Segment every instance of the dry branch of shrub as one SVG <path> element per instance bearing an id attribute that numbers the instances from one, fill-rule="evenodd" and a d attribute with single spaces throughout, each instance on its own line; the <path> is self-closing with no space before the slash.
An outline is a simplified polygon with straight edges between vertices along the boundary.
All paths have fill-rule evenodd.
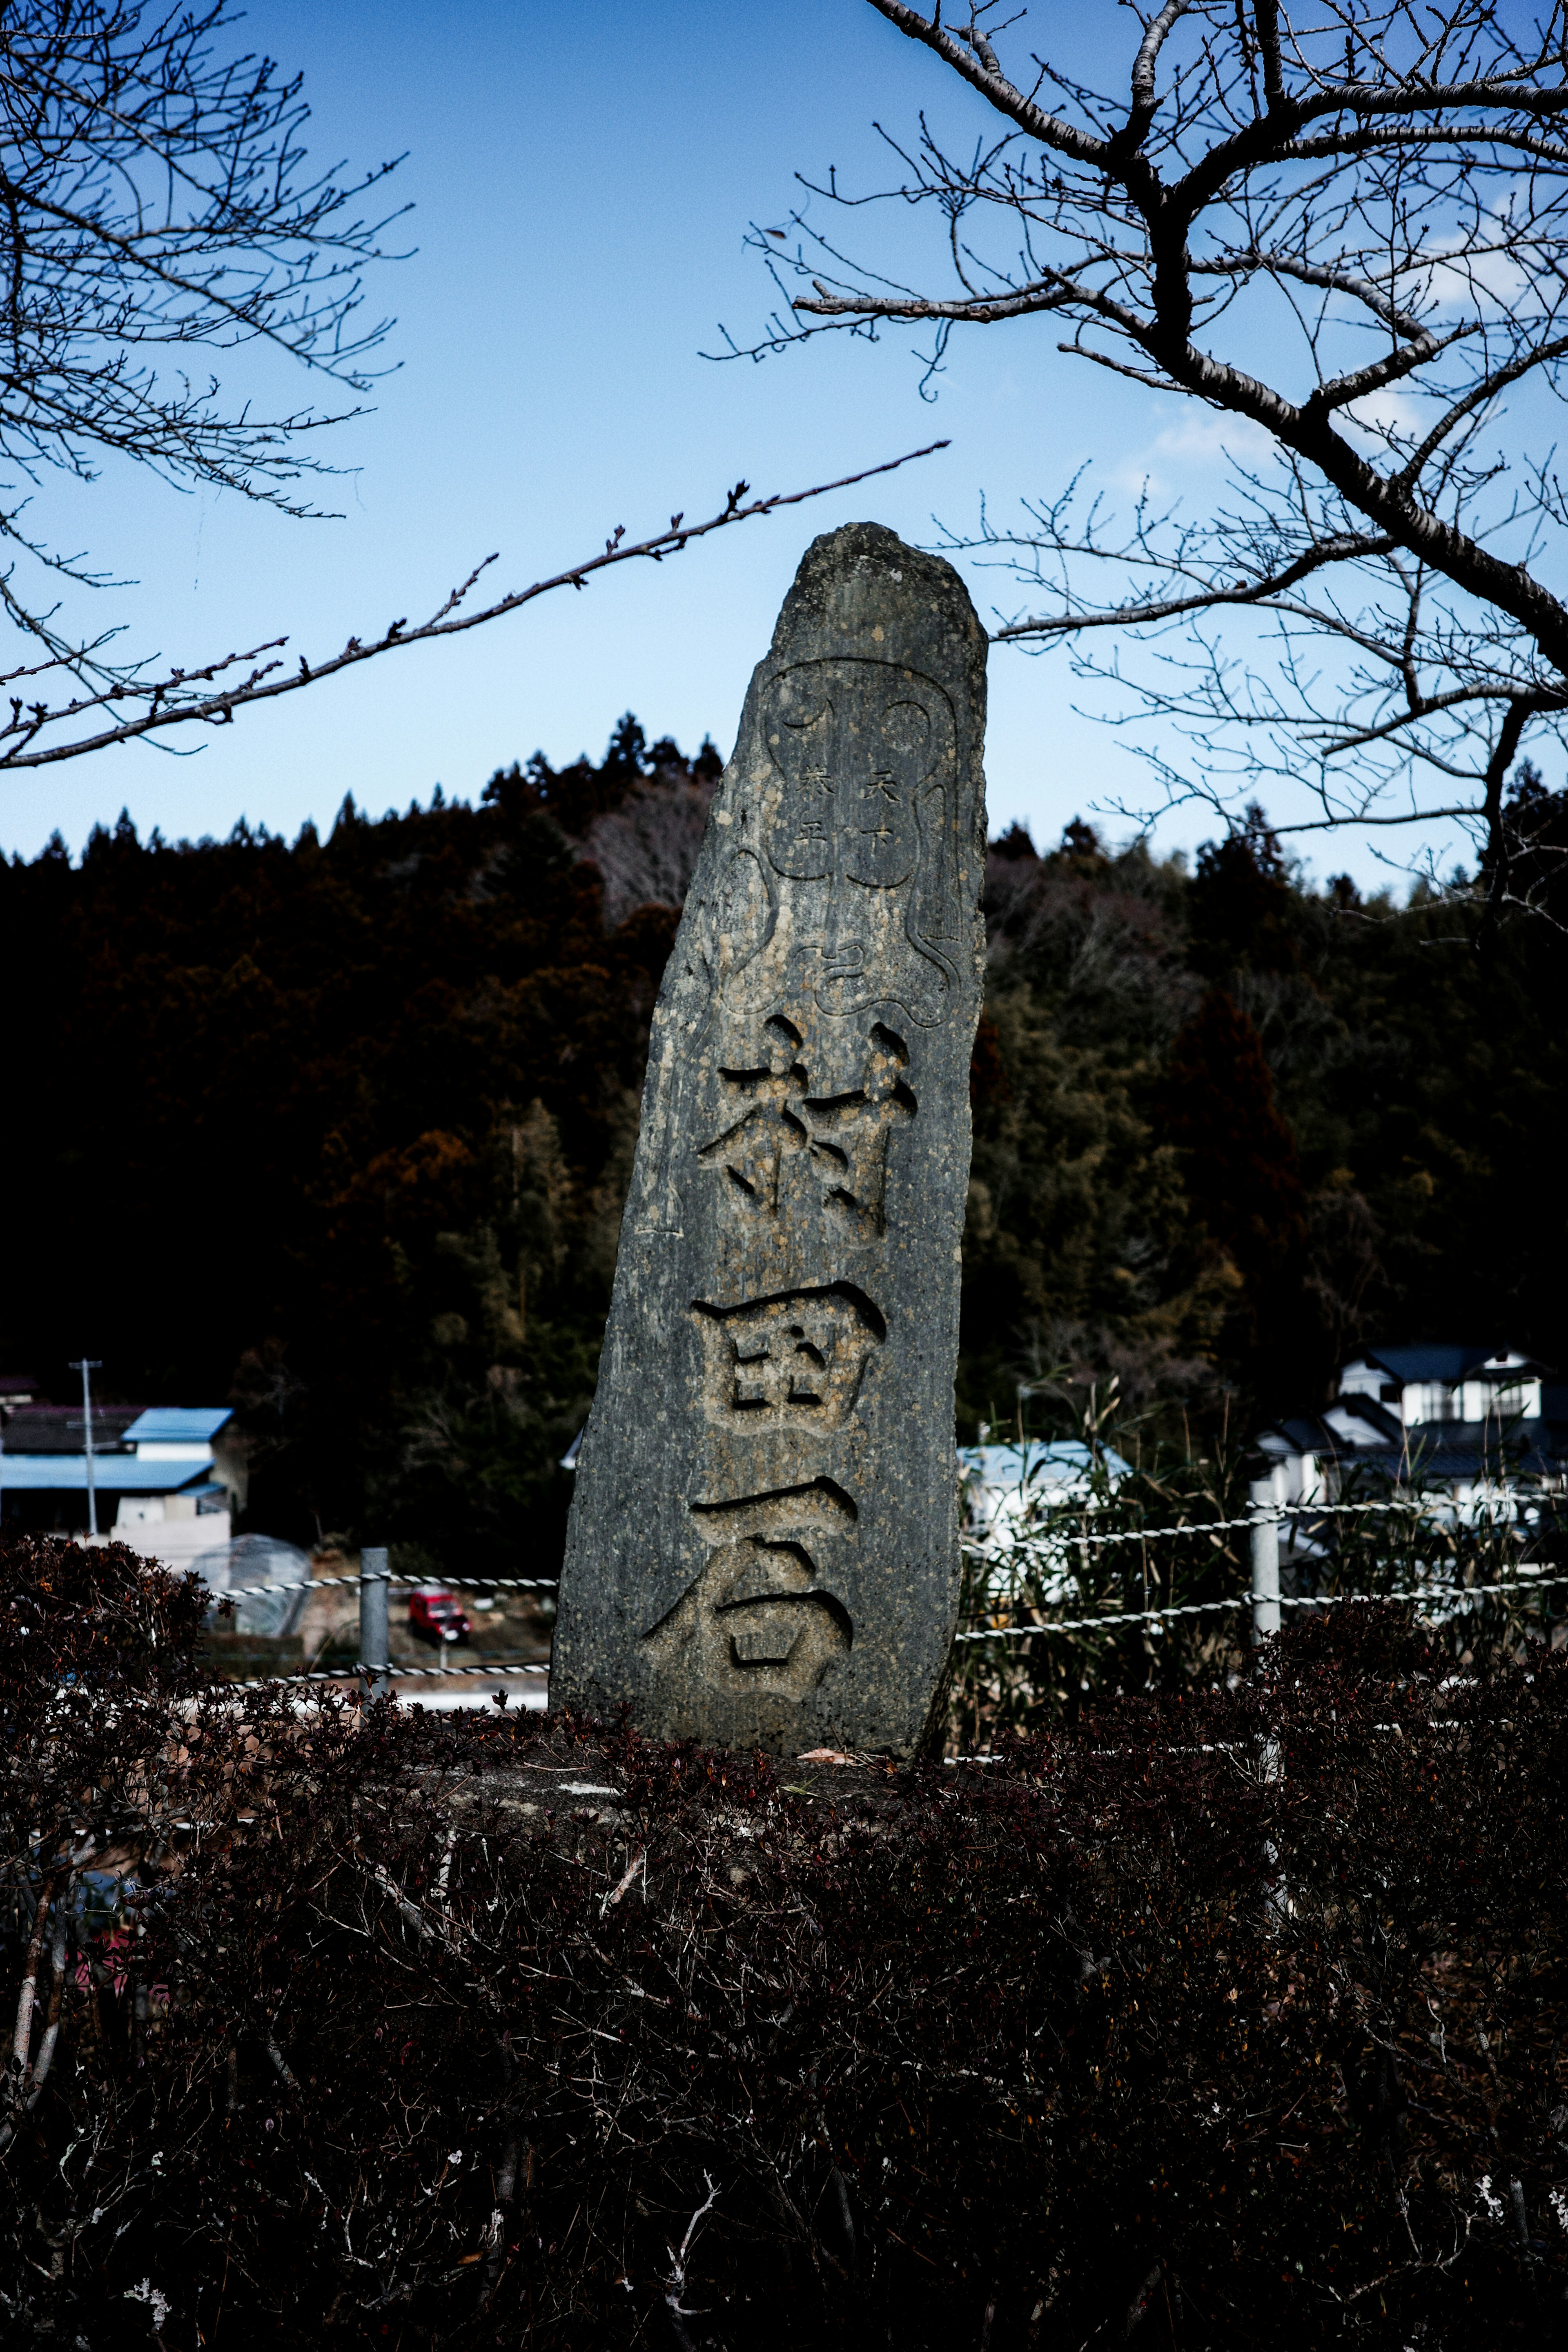
<path id="1" fill-rule="evenodd" d="M 89 1823 L 113 1832 L 138 1883 L 94 1919 L 73 1899 L 54 2069 L 9 2148 L 0 2288 L 18 2339 L 117 2340 L 142 2280 L 168 2301 L 164 2345 L 380 2343 L 737 2346 L 908 2345 L 1110 2341 L 1251 2343 L 1259 2307 L 1277 2315 L 1273 2342 L 1535 2341 L 1537 2294 L 1562 2294 L 1568 1982 L 1561 1901 L 1568 1662 L 1538 1654 L 1462 1681 L 1384 1611 L 1299 1629 L 1236 1691 L 1105 1706 L 1072 1732 L 1016 1741 L 996 1770 L 777 1762 L 639 1740 L 630 1728 L 301 1701 L 282 1690 L 199 1696 L 126 1628 L 177 1619 L 184 1588 L 120 1554 L 15 1549 L 6 1562 L 12 1622 L 0 1685 L 15 1769 L 4 1806 L 12 1925 L 4 1996 L 13 2015 L 40 1889 Z M 100 1578 L 119 1680 L 64 1686 L 52 1667 L 93 1616 Z M 1508 2183 L 1517 2178 L 1531 2246 L 1521 2255 Z M 16 1659 L 51 1665 L 36 1690 Z"/>

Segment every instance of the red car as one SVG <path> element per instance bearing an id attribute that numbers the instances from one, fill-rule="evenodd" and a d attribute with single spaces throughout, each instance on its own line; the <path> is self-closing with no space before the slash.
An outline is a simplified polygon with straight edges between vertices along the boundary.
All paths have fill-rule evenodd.
<path id="1" fill-rule="evenodd" d="M 410 1633 L 440 1644 L 467 1639 L 472 1630 L 471 1622 L 453 1592 L 436 1585 L 413 1590 L 409 1601 L 408 1622 Z"/>

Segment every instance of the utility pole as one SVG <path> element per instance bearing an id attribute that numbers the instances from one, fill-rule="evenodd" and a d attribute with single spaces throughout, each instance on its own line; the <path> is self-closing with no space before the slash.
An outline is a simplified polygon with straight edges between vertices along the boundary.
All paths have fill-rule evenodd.
<path id="1" fill-rule="evenodd" d="M 90 1375 L 92 1370 L 101 1368 L 101 1360 L 82 1359 L 72 1362 L 68 1368 L 80 1370 L 82 1379 L 87 1492 L 89 1537 L 96 1538 L 99 1533 L 96 1503 L 95 1467 L 92 1432 Z"/>

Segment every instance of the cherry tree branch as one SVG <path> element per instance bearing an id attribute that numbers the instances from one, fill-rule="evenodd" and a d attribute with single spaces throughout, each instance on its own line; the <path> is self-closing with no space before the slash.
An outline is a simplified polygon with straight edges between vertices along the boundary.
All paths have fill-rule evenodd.
<path id="1" fill-rule="evenodd" d="M 1227 605 L 1244 606 L 1268 604 L 1323 568 L 1362 557 L 1388 554 L 1394 543 L 1385 538 L 1344 538 L 1325 541 L 1275 574 L 1255 582 L 1239 582 L 1232 588 L 1206 587 L 1183 597 L 1129 602 L 1109 609 L 1028 618 L 1007 624 L 992 634 L 994 643 L 1074 635 L 1085 629 L 1121 628 L 1164 621 Z"/>
<path id="2" fill-rule="evenodd" d="M 470 591 L 498 557 L 488 556 L 426 620 L 412 627 L 401 618 L 368 642 L 353 635 L 340 652 L 313 663 L 304 656 L 285 675 L 280 657 L 260 664 L 232 687 L 216 684 L 226 672 L 268 654 L 280 655 L 286 637 L 219 658 L 196 670 L 174 669 L 164 678 L 119 684 L 57 706 L 11 698 L 11 718 L 0 723 L 0 769 L 33 768 L 79 757 L 183 724 L 225 725 L 242 709 L 290 693 L 395 651 L 485 625 L 562 588 L 584 589 L 595 574 L 620 564 L 641 560 L 661 561 L 711 533 L 874 478 L 951 446 L 942 438 L 912 452 L 810 488 L 748 499 L 749 483 L 738 482 L 718 512 L 694 524 L 677 512 L 665 529 L 632 543 L 619 526 L 595 555 L 476 610 L 464 609 Z M 68 741 L 39 742 L 44 733 L 128 700 L 145 705 L 133 715 Z M 215 689 L 205 694 L 192 690 L 205 684 Z M 64 659 L 37 667 L 65 667 Z"/>
<path id="3" fill-rule="evenodd" d="M 1557 0 L 1539 24 L 1505 16 L 1488 0 L 1334 0 L 1317 18 L 1287 18 L 1274 0 L 1148 0 L 1121 40 L 1107 4 L 1104 39 L 1124 60 L 1095 88 L 1032 51 L 996 0 L 972 0 L 967 24 L 900 0 L 869 4 L 992 110 L 1001 131 L 945 147 L 927 113 L 915 138 L 880 133 L 896 163 L 892 184 L 848 191 L 834 174 L 802 181 L 814 200 L 846 208 L 930 206 L 942 228 L 932 277 L 850 258 L 805 205 L 791 213 L 792 230 L 753 233 L 785 301 L 750 356 L 838 331 L 872 341 L 887 321 L 931 322 L 921 392 L 933 398 L 952 332 L 1055 313 L 1071 331 L 1057 348 L 1224 419 L 1228 488 L 1203 522 L 1152 521 L 1143 495 L 1131 538 L 1068 528 L 1062 500 L 1023 501 L 1035 530 L 944 535 L 942 546 L 1012 570 L 1037 589 L 1025 612 L 997 612 L 994 639 L 1035 651 L 1065 645 L 1074 676 L 1108 688 L 1107 721 L 1158 730 L 1145 755 L 1168 797 L 1226 803 L 1273 780 L 1319 796 L 1322 826 L 1466 821 L 1499 875 L 1515 759 L 1544 732 L 1568 746 L 1568 593 L 1562 586 L 1568 498 L 1546 453 L 1523 446 L 1545 398 L 1568 396 L 1568 6 Z M 1208 614 L 1256 616 L 1237 657 L 1203 633 Z M 1429 811 L 1406 788 L 1414 762 L 1459 788 Z M 1147 651 L 1134 670 L 1091 649 L 1119 637 Z M 1172 728 L 1193 746 L 1190 772 L 1169 766 Z M 1110 594 L 1083 577 L 1088 564 L 1123 570 Z"/>

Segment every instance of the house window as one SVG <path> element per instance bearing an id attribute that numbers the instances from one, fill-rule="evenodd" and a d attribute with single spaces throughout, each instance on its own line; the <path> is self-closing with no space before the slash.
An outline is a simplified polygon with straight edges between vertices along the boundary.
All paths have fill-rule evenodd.
<path id="1" fill-rule="evenodd" d="M 1442 1382 L 1424 1382 L 1415 1384 L 1406 1392 L 1405 1419 L 1407 1423 L 1417 1424 L 1458 1421 L 1461 1416 L 1461 1398 L 1459 1392 Z"/>

